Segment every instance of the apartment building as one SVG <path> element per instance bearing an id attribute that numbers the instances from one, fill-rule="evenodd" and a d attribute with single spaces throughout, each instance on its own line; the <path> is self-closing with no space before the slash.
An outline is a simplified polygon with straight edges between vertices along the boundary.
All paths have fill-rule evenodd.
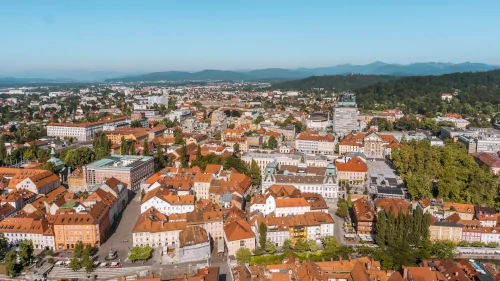
<path id="1" fill-rule="evenodd" d="M 52 137 L 72 137 L 80 141 L 87 141 L 92 140 L 93 134 L 97 132 L 102 131 L 104 126 L 111 126 L 118 127 L 127 126 L 131 121 L 126 117 L 120 117 L 118 118 L 112 119 L 95 122 L 75 123 L 49 123 L 47 126 L 47 136 Z"/>
<path id="2" fill-rule="evenodd" d="M 327 156 L 323 155 L 313 155 L 293 154 L 275 153 L 271 154 L 263 153 L 251 152 L 247 152 L 240 158 L 249 165 L 251 165 L 253 159 L 257 164 L 262 172 L 267 166 L 267 165 L 275 161 L 282 165 L 299 165 L 300 163 L 304 163 L 308 166 L 322 167 L 326 167 L 330 162 Z"/>
<path id="3" fill-rule="evenodd" d="M 194 193 L 197 199 L 209 199 L 210 197 L 209 191 L 212 180 L 215 178 L 214 174 L 206 173 L 208 174 L 200 174 L 202 173 L 198 174 L 194 177 Z"/>
<path id="4" fill-rule="evenodd" d="M 34 249 L 50 249 L 54 250 L 54 234 L 53 229 L 46 219 L 38 220 L 31 218 L 6 218 L 0 222 L 0 232 L 2 232 L 8 243 L 17 247 L 23 240 L 32 240 Z"/>
<path id="5" fill-rule="evenodd" d="M 141 213 L 144 213 L 152 207 L 155 207 L 159 211 L 167 215 L 176 214 L 183 214 L 194 210 L 195 199 L 193 195 L 173 195 L 171 190 L 159 187 L 147 192 L 143 199 L 141 203 Z"/>
<path id="6" fill-rule="evenodd" d="M 110 228 L 109 211 L 109 206 L 101 202 L 97 202 L 89 212 L 69 213 L 59 214 L 54 222 L 55 245 L 57 250 L 63 250 L 74 249 L 75 245 L 80 241 L 91 246 L 99 246 L 103 243 Z"/>
<path id="7" fill-rule="evenodd" d="M 211 238 L 215 241 L 219 241 L 222 243 L 224 235 L 223 234 L 223 220 L 224 218 L 223 213 L 219 205 L 213 203 L 208 200 L 199 200 L 195 205 L 195 210 L 191 212 L 186 213 L 186 221 L 189 226 L 199 226 L 205 229 Z"/>
<path id="8" fill-rule="evenodd" d="M 436 221 L 432 222 L 429 228 L 430 234 L 430 238 L 432 241 L 441 240 L 445 240 L 450 241 L 457 242 L 461 241 L 462 235 L 462 231 L 463 225 L 459 223 L 455 222 L 445 221 Z"/>
<path id="9" fill-rule="evenodd" d="M 355 224 L 357 234 L 366 236 L 371 235 L 376 233 L 376 211 L 372 203 L 365 198 L 361 198 L 353 202 L 353 215 L 352 219 Z"/>
<path id="10" fill-rule="evenodd" d="M 337 171 L 337 176 L 339 181 L 346 182 L 350 184 L 365 184 L 367 177 L 368 167 L 364 158 L 360 157 L 354 157 L 344 163 L 340 162 L 336 162 L 335 164 Z"/>
<path id="11" fill-rule="evenodd" d="M 360 152 L 365 154 L 367 158 L 385 158 L 390 156 L 393 147 L 399 147 L 399 143 L 397 139 L 392 135 L 388 135 L 380 134 L 372 130 L 367 133 L 350 133 L 343 138 L 339 144 L 339 154 L 345 154 L 349 152 Z"/>
<path id="12" fill-rule="evenodd" d="M 331 134 L 321 134 L 316 131 L 308 131 L 302 133 L 298 135 L 295 141 L 295 147 L 297 151 L 308 154 L 312 154 L 331 155 L 335 154 L 335 137 Z"/>
<path id="13" fill-rule="evenodd" d="M 179 233 L 188 226 L 185 218 L 181 215 L 172 215 L 168 216 L 162 213 L 152 206 L 151 208 L 141 214 L 136 223 L 132 231 L 133 239 L 133 246 L 149 246 L 153 247 L 170 246 L 179 246 Z"/>
<path id="14" fill-rule="evenodd" d="M 82 168 L 86 187 L 87 190 L 91 188 L 97 184 L 105 181 L 105 179 L 113 177 L 127 185 L 128 188 L 135 191 L 139 189 L 142 182 L 154 174 L 154 157 L 150 156 L 124 155 L 112 155 L 92 163 Z"/>
<path id="15" fill-rule="evenodd" d="M 321 238 L 334 235 L 334 220 L 329 214 L 320 212 L 310 212 L 300 215 L 292 216 L 290 219 L 289 229 L 290 231 L 290 240 L 295 243 L 299 238 L 305 241 L 310 240 L 314 240 L 317 244 L 321 243 Z"/>
<path id="16" fill-rule="evenodd" d="M 234 256 L 239 248 L 248 248 L 252 253 L 255 249 L 255 235 L 247 221 L 242 219 L 231 222 L 224 226 L 224 240 L 227 248 L 227 252 L 229 256 Z"/>
<path id="17" fill-rule="evenodd" d="M 59 177 L 50 171 L 38 169 L 5 168 L 1 167 L 0 170 L 0 178 L 4 180 L 8 181 L 7 189 L 9 193 L 19 189 L 23 189 L 27 190 L 36 194 L 46 194 L 55 189 L 61 185 Z"/>

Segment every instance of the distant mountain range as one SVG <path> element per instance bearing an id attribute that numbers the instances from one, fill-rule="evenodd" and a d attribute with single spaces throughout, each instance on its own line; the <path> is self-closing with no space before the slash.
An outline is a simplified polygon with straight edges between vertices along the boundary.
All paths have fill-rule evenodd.
<path id="1" fill-rule="evenodd" d="M 270 79 L 299 79 L 314 76 L 354 74 L 377 75 L 404 76 L 439 75 L 458 72 L 476 72 L 500 69 L 500 66 L 478 63 L 467 62 L 458 64 L 434 62 L 424 63 L 414 63 L 405 65 L 399 64 L 390 64 L 379 61 L 365 65 L 359 65 L 345 64 L 329 67 L 289 69 L 275 68 L 252 70 L 225 71 L 221 70 L 205 70 L 197 72 L 177 71 L 157 72 L 145 74 L 135 74 L 112 71 L 92 71 L 64 70 L 48 71 L 42 70 L 26 72 L 14 75 L 0 75 L 0 84 L 80 82 L 94 82 L 98 81 L 113 82 L 137 82 L 170 81 L 174 82 L 183 81 L 242 81 L 252 81 Z"/>
<path id="2" fill-rule="evenodd" d="M 298 79 L 313 76 L 354 74 L 377 75 L 406 76 L 435 75 L 439 75 L 458 72 L 476 72 L 500 69 L 500 66 L 469 62 L 457 64 L 447 63 L 415 63 L 406 65 L 396 64 L 389 64 L 381 62 L 375 62 L 367 65 L 356 65 L 346 64 L 329 67 L 288 69 L 276 68 L 271 68 L 247 71 L 235 71 L 205 70 L 198 72 L 183 72 L 179 71 L 159 72 L 133 76 L 115 78 L 104 80 L 107 82 L 131 82 L 172 81 L 222 80 L 227 81 L 234 80 L 243 80 L 248 81 L 264 79 Z"/>

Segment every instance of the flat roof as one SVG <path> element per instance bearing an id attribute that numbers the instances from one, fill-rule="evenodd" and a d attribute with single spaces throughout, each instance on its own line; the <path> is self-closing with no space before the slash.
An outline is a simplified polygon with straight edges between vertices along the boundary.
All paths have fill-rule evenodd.
<path id="1" fill-rule="evenodd" d="M 107 168 L 116 169 L 129 170 L 138 166 L 139 166 L 148 161 L 153 160 L 153 156 L 129 155 L 112 155 L 105 158 L 98 160 L 86 166 L 92 168 Z"/>

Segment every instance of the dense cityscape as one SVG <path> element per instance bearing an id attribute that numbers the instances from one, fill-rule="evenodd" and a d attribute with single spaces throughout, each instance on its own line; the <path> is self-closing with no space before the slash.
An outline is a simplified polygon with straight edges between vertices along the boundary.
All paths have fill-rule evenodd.
<path id="1" fill-rule="evenodd" d="M 0 169 L 0 281 L 500 281 L 500 38 L 494 31 L 500 24 L 500 1 L 435 0 L 273 1 L 256 0 L 248 1 L 97 0 L 71 1 L 0 0 Z"/>
<path id="2" fill-rule="evenodd" d="M 200 83 L 136 83 L 54 84 L 16 87 L 7 85 L 1 89 L 1 144 L 0 248 L 4 276 L 34 280 L 86 279 L 117 280 L 149 278 L 165 280 L 283 280 L 303 280 L 308 276 L 359 280 L 359 273 L 371 280 L 434 280 L 449 277 L 498 281 L 499 275 L 494 265 L 472 261 L 497 259 L 500 253 L 499 170 L 500 130 L 496 129 L 495 116 L 486 117 L 484 111 L 475 115 L 459 112 L 435 113 L 433 117 L 380 104 L 380 111 L 358 107 L 357 90 L 339 92 L 334 88 L 315 87 L 305 90 L 279 90 L 289 82 L 213 82 Z M 444 109 L 464 102 L 460 89 L 450 89 L 450 93 L 432 93 Z M 307 83 L 307 78 L 293 83 Z"/>

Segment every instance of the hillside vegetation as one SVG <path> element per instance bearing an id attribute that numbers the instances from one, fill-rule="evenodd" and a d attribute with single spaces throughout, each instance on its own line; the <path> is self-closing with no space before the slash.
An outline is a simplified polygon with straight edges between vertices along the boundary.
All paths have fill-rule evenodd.
<path id="1" fill-rule="evenodd" d="M 391 81 L 398 78 L 394 76 L 378 75 L 337 75 L 333 76 L 314 76 L 303 79 L 283 82 L 273 85 L 271 89 L 292 90 L 298 90 L 305 91 L 314 88 L 335 89 L 336 92 L 343 91 L 354 90 L 354 89 L 383 82 Z"/>
<path id="2" fill-rule="evenodd" d="M 361 87 L 354 91 L 357 95 L 358 107 L 365 109 L 376 109 L 399 108 L 407 113 L 419 113 L 431 117 L 439 113 L 445 114 L 450 112 L 462 114 L 466 116 L 477 116 L 486 115 L 488 117 L 492 114 L 500 111 L 500 70 L 493 70 L 493 71 L 470 73 L 456 73 L 437 76 L 418 76 L 406 77 L 383 82 L 377 82 L 372 85 Z M 441 101 L 441 93 L 458 93 L 454 97 L 451 102 Z"/>

